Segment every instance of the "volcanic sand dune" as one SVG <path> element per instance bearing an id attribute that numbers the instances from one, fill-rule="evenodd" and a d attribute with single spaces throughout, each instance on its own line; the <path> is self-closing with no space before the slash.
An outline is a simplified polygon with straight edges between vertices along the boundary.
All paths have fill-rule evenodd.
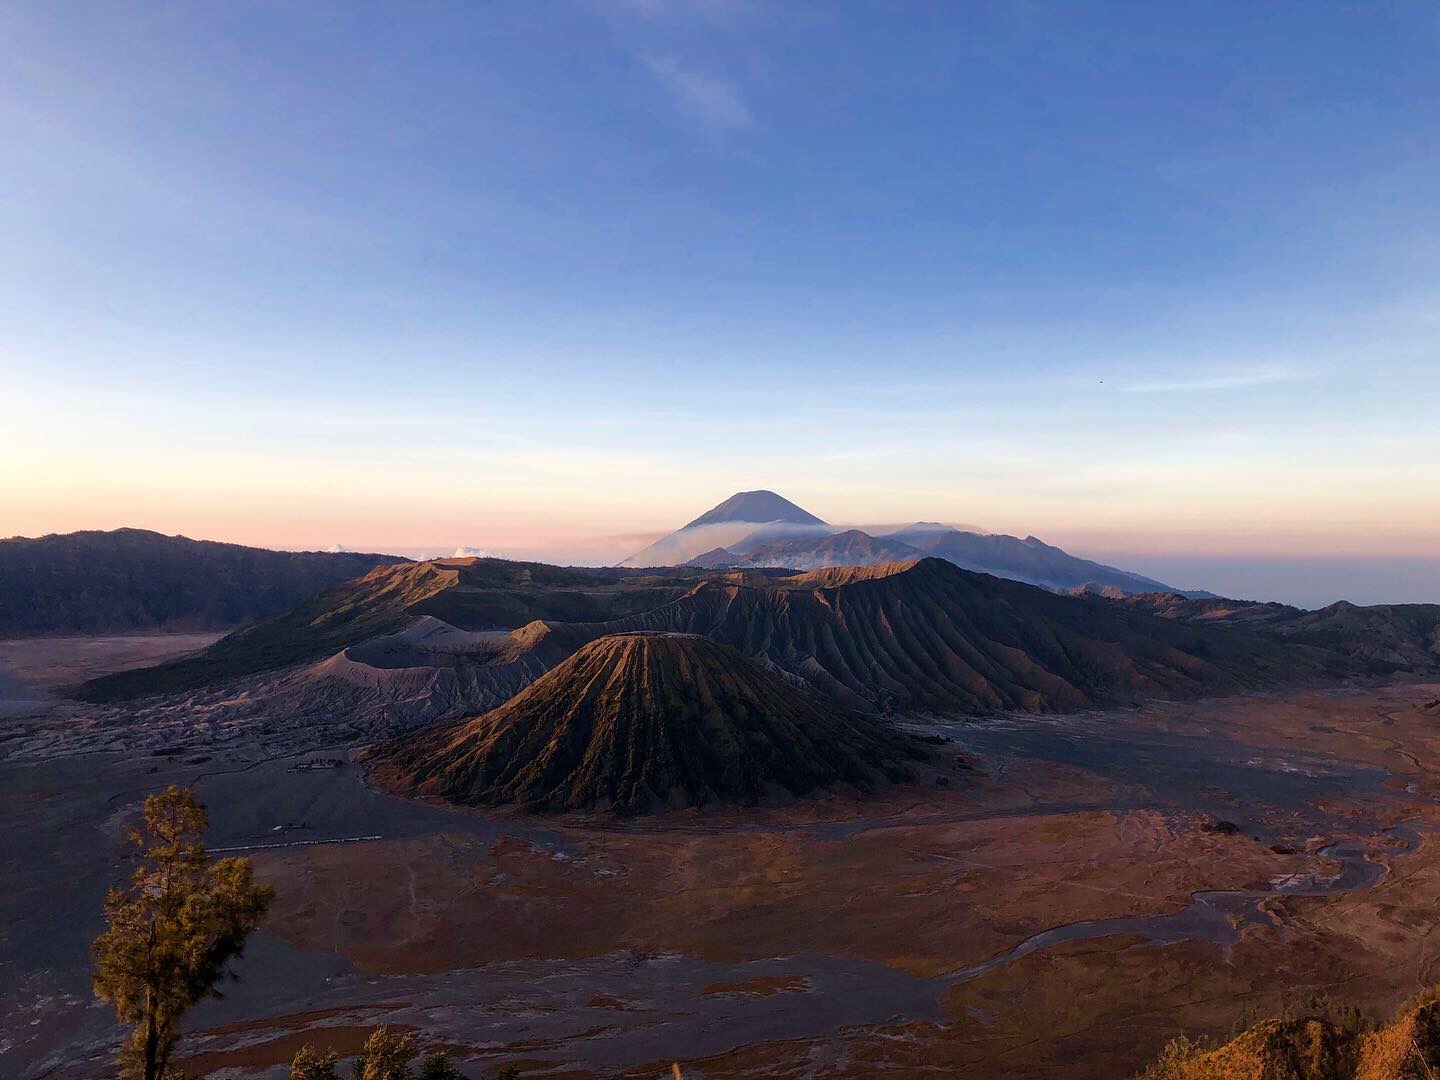
<path id="1" fill-rule="evenodd" d="M 876 721 L 839 712 L 801 693 L 727 645 L 695 635 L 635 633 L 604 636 L 586 645 L 504 705 L 463 725 L 425 732 L 381 748 L 374 756 L 389 781 L 463 803 L 518 803 L 530 809 L 596 808 L 635 811 L 723 802 L 752 803 L 782 793 L 798 795 L 842 784 L 864 789 L 910 778 L 907 762 L 922 756 L 918 743 Z"/>

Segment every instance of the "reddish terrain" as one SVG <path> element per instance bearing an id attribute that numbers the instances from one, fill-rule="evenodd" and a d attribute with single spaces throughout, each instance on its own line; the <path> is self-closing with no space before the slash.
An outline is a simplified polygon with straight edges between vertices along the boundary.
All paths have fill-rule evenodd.
<path id="1" fill-rule="evenodd" d="M 256 790 L 267 806 L 221 816 L 223 839 L 262 845 L 293 843 L 291 834 L 266 835 L 264 823 L 289 815 L 306 818 L 295 839 L 379 836 L 351 843 L 255 849 L 252 856 L 279 893 L 276 909 L 229 1000 L 201 1009 L 185 1048 L 197 1066 L 254 1069 L 287 1061 L 305 1032 L 343 1048 L 367 1025 L 390 1021 L 453 1048 L 471 1069 L 516 1060 L 562 1075 L 660 1075 L 671 1058 L 689 1062 L 686 1076 L 917 1075 L 938 1066 L 984 1077 L 1123 1077 L 1178 1032 L 1218 1032 L 1318 991 L 1386 1009 L 1437 976 L 1432 898 L 1440 891 L 1440 861 L 1429 838 L 1440 781 L 1435 685 L 1262 696 L 1071 717 L 932 724 L 974 762 L 973 779 L 946 787 L 900 787 L 878 796 L 620 821 L 585 817 L 542 819 L 405 802 L 367 791 L 354 769 L 293 772 L 275 762 L 201 781 L 214 806 Z M 1191 899 L 1196 890 L 1255 890 L 1217 900 L 1218 920 Z M 1027 950 L 1026 939 L 1058 927 L 1063 939 Z M 112 1036 L 93 1028 L 96 1056 Z M 71 1047 L 81 1076 L 87 1052 Z"/>
<path id="2" fill-rule="evenodd" d="M 965 768 L 860 798 L 770 799 L 759 807 L 671 812 L 640 819 L 463 809 L 388 795 L 370 785 L 344 745 L 277 746 L 274 733 L 191 718 L 183 740 L 147 731 L 145 720 L 89 726 L 69 710 L 8 724 L 0 767 L 1 854 L 8 884 L 1 897 L 0 1073 L 24 1077 L 90 1077 L 107 1068 L 118 1036 L 112 1014 L 88 995 L 86 952 L 105 887 L 123 874 L 115 838 L 146 792 L 170 780 L 195 784 L 212 811 L 211 845 L 250 853 L 279 898 L 224 998 L 196 1009 L 181 1049 L 189 1067 L 276 1079 L 304 1041 L 351 1050 L 369 1027 L 384 1021 L 451 1049 L 471 1076 L 507 1062 L 558 1076 L 663 1076 L 677 1059 L 688 1077 L 921 1075 L 938 1069 L 982 1077 L 1125 1077 L 1178 1032 L 1218 1034 L 1319 991 L 1384 1012 L 1440 974 L 1434 915 L 1440 868 L 1433 836 L 1440 786 L 1440 685 L 1404 683 L 1370 688 L 1282 692 L 1055 717 L 904 718 Z"/>

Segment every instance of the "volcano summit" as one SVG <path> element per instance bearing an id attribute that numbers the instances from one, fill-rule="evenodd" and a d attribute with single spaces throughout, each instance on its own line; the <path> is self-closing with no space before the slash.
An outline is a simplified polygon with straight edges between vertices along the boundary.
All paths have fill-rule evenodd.
<path id="1" fill-rule="evenodd" d="M 799 795 L 840 785 L 863 789 L 911 778 L 909 763 L 924 755 L 918 743 L 884 723 L 823 706 L 731 647 L 695 634 L 626 633 L 607 635 L 589 643 L 507 703 L 475 719 L 392 743 L 377 752 L 381 775 L 402 786 L 464 803 L 515 803 L 532 810 L 607 809 L 630 812 L 727 802 L 753 804 L 771 795 Z"/>

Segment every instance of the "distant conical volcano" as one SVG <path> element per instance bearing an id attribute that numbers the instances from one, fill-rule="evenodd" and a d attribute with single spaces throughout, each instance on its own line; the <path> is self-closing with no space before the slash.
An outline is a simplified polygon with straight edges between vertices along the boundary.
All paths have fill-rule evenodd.
<path id="1" fill-rule="evenodd" d="M 837 531 L 821 519 L 771 490 L 755 490 L 735 494 L 679 529 L 622 562 L 622 566 L 668 566 L 684 564 L 697 557 L 718 549 L 738 557 L 758 545 L 799 537 L 814 538 Z"/>
<path id="2" fill-rule="evenodd" d="M 381 774 L 397 785 L 464 803 L 516 803 L 531 809 L 589 808 L 640 811 L 723 802 L 751 804 L 769 795 L 806 793 L 843 784 L 859 788 L 908 778 L 908 763 L 922 755 L 917 744 L 883 722 L 836 710 L 798 691 L 733 648 L 706 638 L 685 634 L 626 633 L 593 640 L 504 705 L 461 725 L 425 732 L 376 751 Z"/>
<path id="3" fill-rule="evenodd" d="M 1083 588 L 1093 591 L 1108 589 L 1119 595 L 1180 591 L 1150 578 L 1069 554 L 1030 535 L 1024 538 L 966 530 L 931 522 L 919 522 L 898 530 L 868 532 L 831 525 L 774 492 L 759 490 L 737 493 L 684 526 L 620 563 L 623 567 L 695 566 L 709 569 L 775 567 L 804 570 L 843 565 L 866 565 L 908 560 L 933 555 L 966 569 L 1017 580 L 1055 591 Z"/>
<path id="4" fill-rule="evenodd" d="M 687 524 L 684 528 L 689 529 L 707 525 L 734 522 L 762 523 L 779 522 L 803 525 L 826 526 L 824 521 L 769 489 L 737 493 Z"/>

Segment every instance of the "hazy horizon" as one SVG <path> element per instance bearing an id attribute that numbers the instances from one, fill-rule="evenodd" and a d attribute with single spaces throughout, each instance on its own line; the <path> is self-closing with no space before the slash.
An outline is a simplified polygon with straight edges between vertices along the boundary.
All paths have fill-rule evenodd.
<path id="1" fill-rule="evenodd" d="M 835 523 L 935 519 L 979 523 L 1192 588 L 1267 585 L 1278 599 L 1440 600 L 1440 440 L 1433 418 L 1440 391 L 1439 21 L 1429 8 L 1254 7 L 1006 4 L 966 7 L 773 4 L 752 0 L 579 0 L 548 5 L 438 6 L 417 19 L 404 4 L 205 7 L 17 4 L 0 13 L 5 251 L 0 279 L 0 535 L 128 526 L 275 547 L 415 551 L 464 545 L 555 561 L 614 562 L 740 487 L 769 486 Z"/>
<path id="2" fill-rule="evenodd" d="M 969 531 L 1034 535 L 1073 554 L 1158 580 L 1180 589 L 1209 591 L 1232 598 L 1276 601 L 1313 609 L 1341 600 L 1363 604 L 1440 603 L 1440 557 L 1416 558 L 1339 554 L 1324 556 L 1208 553 L 1176 554 L 1096 545 L 1096 537 L 1056 535 L 1045 531 L 989 528 L 969 522 L 946 521 L 948 526 Z M 679 528 L 696 514 L 681 510 L 673 524 L 645 531 L 575 538 L 558 546 L 541 544 L 523 536 L 510 543 L 453 541 L 398 544 L 329 538 L 292 544 L 271 544 L 229 535 L 205 535 L 185 529 L 151 529 L 169 535 L 298 551 L 338 550 L 399 555 L 414 559 L 478 556 L 582 566 L 613 566 Z M 922 520 L 935 521 L 922 515 L 901 521 L 828 522 L 835 529 L 861 528 L 879 534 Z M 135 523 L 119 527 L 149 528 Z"/>

